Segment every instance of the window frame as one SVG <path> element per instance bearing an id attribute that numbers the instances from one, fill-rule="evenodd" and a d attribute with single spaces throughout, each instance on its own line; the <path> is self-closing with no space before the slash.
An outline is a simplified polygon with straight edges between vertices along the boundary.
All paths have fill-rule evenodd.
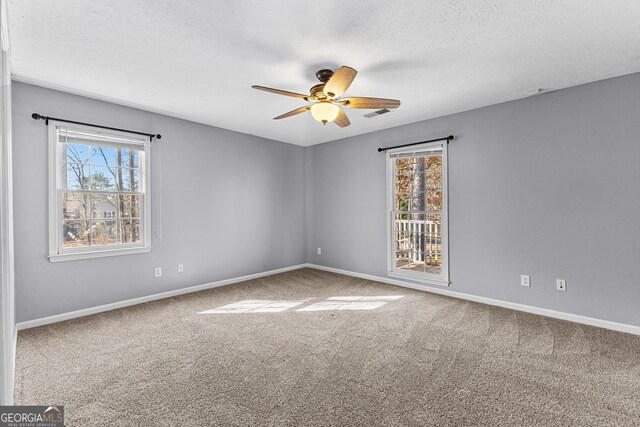
<path id="1" fill-rule="evenodd" d="M 74 124 L 69 124 L 59 121 L 49 120 L 48 131 L 48 145 L 49 179 L 48 193 L 49 261 L 53 262 L 79 260 L 140 253 L 146 253 L 151 251 L 151 217 L 150 188 L 150 140 L 143 140 L 144 149 L 139 151 L 139 180 L 141 213 L 139 217 L 141 234 L 139 243 L 132 243 L 69 248 L 64 248 L 63 224 L 63 209 L 62 194 L 65 190 L 62 180 L 64 160 L 63 162 L 62 144 L 58 142 L 58 129 L 71 129 L 132 139 L 141 140 L 140 135 L 119 131 L 105 130 L 94 126 Z"/>
<path id="2" fill-rule="evenodd" d="M 386 222 L 387 248 L 387 275 L 391 277 L 419 282 L 432 285 L 449 286 L 450 282 L 449 265 L 449 252 L 448 185 L 448 141 L 434 142 L 387 150 L 386 155 L 386 204 L 387 218 Z M 395 260 L 394 213 L 395 179 L 395 172 L 394 155 L 425 152 L 437 147 L 442 149 L 442 203 L 440 229 L 442 252 L 441 274 L 437 274 L 397 269 Z"/>

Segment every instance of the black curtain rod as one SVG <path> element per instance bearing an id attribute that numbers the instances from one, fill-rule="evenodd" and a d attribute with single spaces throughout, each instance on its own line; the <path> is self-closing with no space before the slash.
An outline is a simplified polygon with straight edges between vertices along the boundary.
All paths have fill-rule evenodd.
<path id="1" fill-rule="evenodd" d="M 428 143 L 433 142 L 442 141 L 446 140 L 448 142 L 454 139 L 454 135 L 449 135 L 448 137 L 438 138 L 419 142 L 411 143 L 400 145 L 389 147 L 382 148 L 378 148 L 378 152 L 383 152 L 392 149 L 410 146 Z"/>
<path id="2" fill-rule="evenodd" d="M 109 130 L 119 131 L 131 133 L 141 135 L 148 136 L 152 142 L 154 138 L 158 139 L 162 139 L 160 134 L 153 134 L 123 129 L 93 124 L 75 121 L 57 118 L 45 116 L 43 116 L 37 113 L 33 113 L 32 118 L 36 120 L 45 120 L 45 124 L 48 125 L 50 120 L 81 125 L 96 127 Z"/>

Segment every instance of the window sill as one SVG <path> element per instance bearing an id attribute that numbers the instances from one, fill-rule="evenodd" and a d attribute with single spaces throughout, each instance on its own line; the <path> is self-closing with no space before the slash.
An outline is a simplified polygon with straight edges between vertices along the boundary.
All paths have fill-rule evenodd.
<path id="1" fill-rule="evenodd" d="M 400 279 L 408 280 L 421 283 L 446 287 L 450 286 L 450 280 L 445 280 L 434 278 L 427 277 L 415 274 L 401 273 L 389 271 L 388 276 Z"/>
<path id="2" fill-rule="evenodd" d="M 68 253 L 49 255 L 49 262 L 55 262 L 72 261 L 76 260 L 108 257 L 143 253 L 147 253 L 151 251 L 151 246 L 144 246 L 146 247 L 125 248 L 83 252 L 75 253 Z"/>

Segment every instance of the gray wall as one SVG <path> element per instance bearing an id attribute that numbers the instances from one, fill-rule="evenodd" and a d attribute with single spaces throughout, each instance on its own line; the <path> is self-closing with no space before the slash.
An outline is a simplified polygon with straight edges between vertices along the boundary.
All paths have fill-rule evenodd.
<path id="1" fill-rule="evenodd" d="M 211 127 L 26 84 L 13 83 L 13 113 L 16 313 L 18 322 L 234 277 L 305 263 L 304 148 Z M 130 129 L 162 133 L 162 139 L 152 144 L 152 253 L 53 263 L 47 261 L 47 129 L 43 122 L 31 119 L 33 111 L 51 116 Z M 155 266 L 163 267 L 163 278 L 154 278 Z M 177 263 L 184 263 L 185 273 L 177 273 Z"/>
<path id="2" fill-rule="evenodd" d="M 289 145 L 24 84 L 13 85 L 14 194 L 17 319 L 22 321 L 204 283 L 308 262 L 386 278 L 385 199 L 385 158 L 375 148 L 454 134 L 457 139 L 449 145 L 451 290 L 640 326 L 640 282 L 634 274 L 640 253 L 640 73 L 306 148 Z M 29 118 L 32 112 L 127 128 L 161 132 L 164 138 L 152 147 L 153 251 L 149 254 L 55 263 L 47 262 L 47 181 L 46 126 Z M 519 274 L 531 274 L 532 288 L 519 287 Z M 555 278 L 567 279 L 568 292 L 555 291 Z M 163 266 L 163 278 L 153 278 L 153 267 Z M 185 273 L 176 273 L 177 263 L 185 263 Z"/>
<path id="3" fill-rule="evenodd" d="M 386 275 L 385 204 L 385 156 L 376 151 L 377 147 L 424 140 L 452 134 L 457 137 L 449 146 L 450 270 L 450 290 L 640 326 L 640 280 L 636 274 L 640 256 L 640 73 L 493 106 L 310 147 L 305 152 L 307 191 L 307 262 L 383 277 Z M 532 288 L 524 288 L 519 285 L 520 274 L 531 274 Z M 555 278 L 567 279 L 567 293 L 555 291 Z M 316 247 L 322 247 L 322 255 L 316 255 Z"/>

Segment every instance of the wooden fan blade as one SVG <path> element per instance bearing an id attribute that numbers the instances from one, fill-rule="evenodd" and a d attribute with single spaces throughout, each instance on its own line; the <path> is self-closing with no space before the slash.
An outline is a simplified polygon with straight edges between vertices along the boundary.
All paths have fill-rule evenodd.
<path id="1" fill-rule="evenodd" d="M 257 85 L 253 85 L 252 88 L 276 94 L 307 100 L 309 96 L 301 94 L 282 90 L 266 87 Z"/>
<path id="2" fill-rule="evenodd" d="M 401 103 L 399 100 L 387 99 L 379 98 L 357 97 L 352 97 L 350 98 L 345 98 L 340 100 L 339 103 L 344 106 L 351 108 L 362 109 L 381 109 L 385 108 L 390 109 L 394 109 L 399 107 Z"/>
<path id="3" fill-rule="evenodd" d="M 339 127 L 343 128 L 350 125 L 350 122 L 347 116 L 341 108 L 337 117 L 334 121 Z"/>
<path id="4" fill-rule="evenodd" d="M 324 87 L 323 91 L 327 96 L 336 98 L 344 94 L 354 79 L 357 73 L 355 69 L 347 66 L 343 66 L 334 73 L 334 74 L 327 82 Z"/>
<path id="5" fill-rule="evenodd" d="M 274 120 L 284 119 L 285 118 L 299 114 L 309 110 L 312 106 L 306 106 L 288 112 L 279 116 L 275 117 Z"/>

